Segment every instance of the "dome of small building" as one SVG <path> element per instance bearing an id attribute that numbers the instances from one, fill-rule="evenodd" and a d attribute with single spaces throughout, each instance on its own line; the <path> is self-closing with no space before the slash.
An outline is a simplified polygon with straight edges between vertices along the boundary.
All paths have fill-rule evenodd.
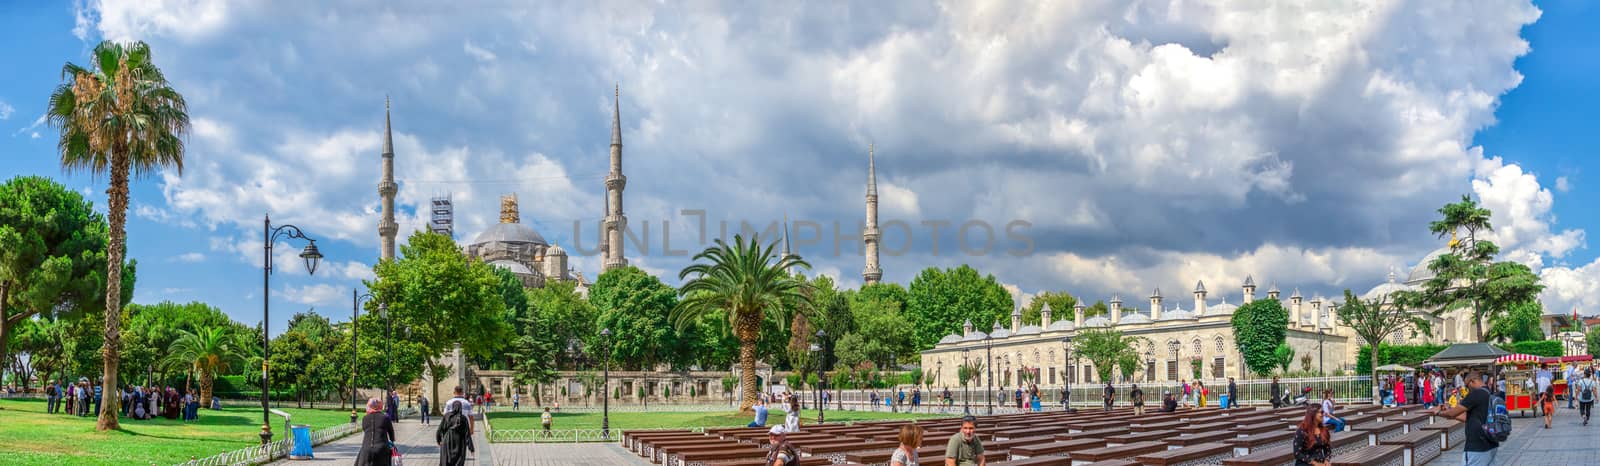
<path id="1" fill-rule="evenodd" d="M 1362 295 L 1362 299 L 1377 299 L 1386 297 L 1396 292 L 1410 290 L 1415 288 L 1410 286 L 1396 282 L 1396 275 L 1391 271 L 1387 281 L 1374 287 Z"/>
<path id="2" fill-rule="evenodd" d="M 1073 321 L 1069 319 L 1062 319 L 1050 324 L 1047 328 L 1048 331 L 1070 331 L 1075 329 L 1075 325 Z"/>
<path id="3" fill-rule="evenodd" d="M 532 269 L 521 263 L 509 260 L 497 260 L 489 262 L 490 265 L 505 269 L 515 274 L 522 275 L 536 275 Z"/>
<path id="4" fill-rule="evenodd" d="M 962 341 L 962 337 L 955 334 L 951 334 L 947 335 L 940 340 L 939 340 L 938 344 L 942 344 L 957 343 Z"/>
<path id="5" fill-rule="evenodd" d="M 1144 314 L 1135 312 L 1124 316 L 1121 319 L 1121 324 L 1144 324 L 1153 322 Z"/>
<path id="6" fill-rule="evenodd" d="M 558 245 L 552 244 L 549 248 L 546 253 L 547 255 L 558 256 L 566 256 L 567 254 L 565 250 Z"/>
<path id="7" fill-rule="evenodd" d="M 981 341 L 983 340 L 988 336 L 984 332 L 978 331 L 973 331 L 973 332 L 960 340 L 963 342 Z"/>
<path id="8" fill-rule="evenodd" d="M 1024 335 L 1037 334 L 1042 333 L 1041 327 L 1034 325 L 1028 325 L 1020 328 L 1015 335 Z"/>
<path id="9" fill-rule="evenodd" d="M 1084 328 L 1101 327 L 1108 327 L 1111 323 L 1109 319 L 1101 314 L 1093 317 L 1086 319 L 1084 323 Z"/>
<path id="10" fill-rule="evenodd" d="M 1012 335 L 1010 331 L 1004 328 L 999 328 L 994 330 L 989 334 L 994 338 L 1004 338 L 1008 337 Z"/>
<path id="11" fill-rule="evenodd" d="M 1207 315 L 1230 315 L 1239 307 L 1224 301 L 1223 302 L 1209 306 L 1207 310 Z"/>
<path id="12" fill-rule="evenodd" d="M 1433 262 L 1438 257 L 1451 252 L 1450 247 L 1442 247 L 1431 252 L 1420 260 L 1411 270 L 1404 283 L 1408 285 L 1418 285 L 1437 276 L 1434 272 L 1428 268 L 1429 264 Z"/>
<path id="13" fill-rule="evenodd" d="M 1175 307 L 1174 309 L 1163 312 L 1160 320 L 1163 321 L 1186 320 L 1195 320 L 1196 318 L 1192 312 L 1181 309 L 1181 307 Z"/>

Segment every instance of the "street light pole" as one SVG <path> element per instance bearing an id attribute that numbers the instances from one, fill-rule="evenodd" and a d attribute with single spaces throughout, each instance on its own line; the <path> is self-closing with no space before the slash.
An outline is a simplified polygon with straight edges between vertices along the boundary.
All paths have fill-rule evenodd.
<path id="1" fill-rule="evenodd" d="M 824 409 L 825 403 L 822 398 L 824 388 L 826 381 L 826 375 L 824 369 L 824 365 L 826 361 L 826 357 L 824 341 L 826 334 L 824 330 L 819 329 L 815 334 L 817 341 L 815 354 L 817 354 L 817 362 L 818 382 L 817 386 L 818 396 L 818 410 L 817 423 L 821 424 L 825 422 Z"/>
<path id="2" fill-rule="evenodd" d="M 993 404 L 995 395 L 992 388 L 993 382 L 992 335 L 985 333 L 986 365 L 987 372 L 985 397 L 987 401 L 987 415 L 994 415 L 994 408 Z"/>
<path id="3" fill-rule="evenodd" d="M 1072 340 L 1070 336 L 1061 338 L 1064 350 L 1064 363 L 1066 367 L 1064 380 L 1066 397 L 1063 401 L 1064 411 L 1071 411 L 1070 401 L 1071 393 L 1070 385 L 1071 377 L 1075 376 L 1075 366 L 1072 362 L 1071 353 L 1071 344 Z"/>
<path id="4" fill-rule="evenodd" d="M 969 352 L 969 348 L 962 348 L 962 355 L 963 363 L 962 368 L 958 369 L 958 378 L 963 371 L 967 371 L 967 378 L 963 380 L 962 386 L 963 390 L 963 395 L 964 415 L 970 415 L 970 399 L 968 387 L 971 381 L 970 365 Z"/>
<path id="5" fill-rule="evenodd" d="M 392 379 L 392 317 L 388 310 L 387 302 L 380 300 L 378 305 L 379 311 L 384 316 L 386 325 L 385 341 L 385 345 L 386 387 L 384 395 L 385 403 L 388 403 L 389 398 L 394 389 Z"/>
<path id="6" fill-rule="evenodd" d="M 605 359 L 603 363 L 603 391 L 602 396 L 603 402 L 602 439 L 609 439 L 609 400 L 611 395 L 609 385 L 610 340 L 613 333 L 608 328 L 604 328 L 600 333 L 603 351 Z"/>
<path id="7" fill-rule="evenodd" d="M 309 275 L 313 275 L 323 256 L 317 248 L 315 240 L 304 235 L 298 226 L 290 225 L 282 225 L 275 228 L 271 225 L 270 216 L 264 215 L 263 317 L 262 322 L 262 338 L 261 399 L 263 426 L 260 434 L 263 444 L 269 443 L 272 435 L 269 418 L 270 412 L 269 406 L 270 386 L 269 382 L 270 340 L 270 278 L 273 268 L 272 252 L 274 243 L 281 234 L 284 239 L 292 239 L 297 238 L 309 242 L 299 255 L 303 259 Z"/>
<path id="8" fill-rule="evenodd" d="M 372 296 L 370 293 L 358 295 L 359 291 L 352 288 L 353 301 L 351 326 L 352 334 L 351 397 L 352 421 L 354 423 L 354 416 L 357 409 L 358 398 L 357 389 L 358 384 L 357 380 L 358 338 L 358 322 L 360 305 L 362 301 L 370 300 Z"/>

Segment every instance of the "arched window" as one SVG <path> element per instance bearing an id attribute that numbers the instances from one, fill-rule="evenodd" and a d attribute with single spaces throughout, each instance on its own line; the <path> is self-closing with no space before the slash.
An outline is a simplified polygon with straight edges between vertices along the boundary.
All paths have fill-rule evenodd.
<path id="1" fill-rule="evenodd" d="M 1048 351 L 1048 357 L 1049 362 L 1053 363 L 1056 362 L 1056 357 L 1053 349 L 1052 349 Z"/>
<path id="2" fill-rule="evenodd" d="M 1217 353 L 1221 353 L 1225 352 L 1224 347 L 1224 340 L 1221 336 L 1217 336 L 1214 340 L 1215 345 Z"/>
<path id="3" fill-rule="evenodd" d="M 1203 355 L 1203 351 L 1201 339 L 1197 337 L 1192 342 L 1193 350 L 1195 354 L 1192 356 L 1197 357 Z"/>

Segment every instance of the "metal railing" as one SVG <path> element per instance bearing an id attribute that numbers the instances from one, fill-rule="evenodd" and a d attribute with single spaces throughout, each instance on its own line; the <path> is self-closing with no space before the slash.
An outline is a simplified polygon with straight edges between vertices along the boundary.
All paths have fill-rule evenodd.
<path id="1" fill-rule="evenodd" d="M 884 397 L 897 396 L 898 389 L 876 390 L 879 398 L 875 404 L 871 400 L 873 390 L 855 390 L 829 391 L 829 396 L 834 398 L 827 403 L 826 409 L 839 409 L 859 411 L 894 411 L 936 414 L 943 413 L 961 413 L 968 401 L 974 414 L 984 414 L 992 398 L 996 413 L 1017 411 L 1014 385 L 1003 392 L 996 386 L 987 398 L 984 387 L 969 387 L 964 391 L 957 387 L 950 387 L 952 406 L 945 408 L 939 399 L 944 387 L 933 387 L 922 391 L 920 406 L 912 407 L 912 391 L 907 386 L 905 402 L 890 406 L 885 405 Z M 1360 404 L 1373 402 L 1371 376 L 1337 376 L 1280 379 L 1280 389 L 1294 397 L 1305 387 L 1312 387 L 1313 399 L 1321 399 L 1322 389 L 1333 389 L 1335 402 L 1342 404 Z M 1270 379 L 1237 380 L 1240 405 L 1269 405 Z M 1102 405 L 1104 384 L 1080 384 L 1074 383 L 1069 397 L 1074 407 L 1097 407 Z M 1139 384 L 1145 395 L 1146 404 L 1160 404 L 1163 390 L 1172 391 L 1177 397 L 1182 398 L 1181 385 L 1175 382 L 1148 382 Z M 1061 409 L 1060 384 L 1050 387 L 1040 386 L 1041 409 Z M 1217 382 L 1207 381 L 1208 405 L 1215 406 L 1227 389 L 1226 379 Z M 1116 405 L 1128 403 L 1127 395 L 1133 383 L 1112 384 L 1117 394 Z M 799 391 L 803 407 L 810 409 L 815 402 L 814 391 Z"/>
<path id="2" fill-rule="evenodd" d="M 284 432 L 285 438 L 273 441 L 264 446 L 259 445 L 226 452 L 209 457 L 178 463 L 177 466 L 228 466 L 264 464 L 286 456 L 293 447 L 293 437 Z M 361 425 L 357 423 L 346 423 L 311 432 L 311 441 L 313 445 L 321 445 L 361 431 Z"/>

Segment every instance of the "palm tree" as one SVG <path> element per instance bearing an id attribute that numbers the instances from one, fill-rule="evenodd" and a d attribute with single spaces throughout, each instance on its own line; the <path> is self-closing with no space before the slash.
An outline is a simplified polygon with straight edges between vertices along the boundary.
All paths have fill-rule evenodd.
<path id="1" fill-rule="evenodd" d="M 142 176 L 173 166 L 181 176 L 184 151 L 183 137 L 190 126 L 183 97 L 173 89 L 153 62 L 150 48 L 143 41 L 127 44 L 105 41 L 94 47 L 88 69 L 69 62 L 62 69 L 62 82 L 51 95 L 47 110 L 48 123 L 61 131 L 58 145 L 63 169 L 68 172 L 88 172 L 93 175 L 109 175 L 108 197 L 109 237 L 107 252 L 107 280 L 102 384 L 106 393 L 115 393 L 120 355 L 121 279 L 125 246 L 125 227 L 130 175 Z M 118 428 L 119 399 L 106 396 L 104 408 L 98 416 L 97 429 L 101 431 Z"/>
<path id="2" fill-rule="evenodd" d="M 691 325 L 701 317 L 725 311 L 730 325 L 739 341 L 740 383 L 743 387 L 740 412 L 748 412 L 757 396 L 755 368 L 757 343 L 762 322 L 768 318 L 784 321 L 786 304 L 804 303 L 806 282 L 788 272 L 794 267 L 811 268 L 808 263 L 793 255 L 774 255 L 775 242 L 762 247 L 754 236 L 748 242 L 736 234 L 731 245 L 719 240 L 692 258 L 696 262 L 680 271 L 680 279 L 687 279 L 678 291 L 683 298 L 673 310 L 673 320 L 680 329 Z"/>
<path id="3" fill-rule="evenodd" d="M 211 402 L 213 383 L 217 374 L 243 363 L 242 350 L 243 343 L 225 327 L 202 328 L 197 332 L 181 330 L 178 338 L 171 347 L 168 357 L 163 360 L 163 364 L 172 369 L 192 369 L 199 375 L 201 406 L 209 406 Z"/>

